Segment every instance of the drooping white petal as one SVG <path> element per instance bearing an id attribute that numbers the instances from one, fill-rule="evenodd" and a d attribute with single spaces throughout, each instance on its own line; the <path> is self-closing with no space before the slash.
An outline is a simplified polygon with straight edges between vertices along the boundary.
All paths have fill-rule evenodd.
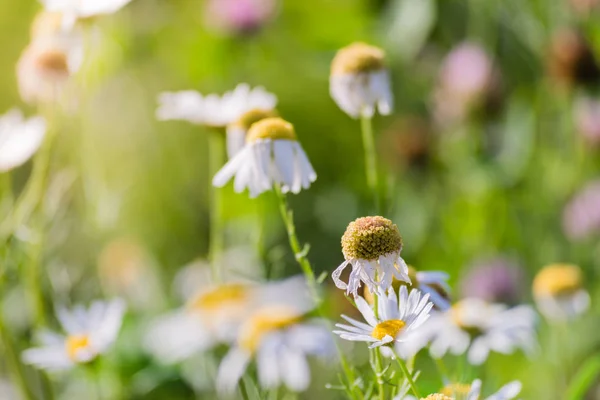
<path id="1" fill-rule="evenodd" d="M 24 120 L 19 110 L 12 110 L 0 118 L 0 172 L 4 172 L 23 164 L 32 157 L 41 145 L 46 132 L 46 124 L 44 119 L 40 117 L 35 117 L 28 120 Z"/>

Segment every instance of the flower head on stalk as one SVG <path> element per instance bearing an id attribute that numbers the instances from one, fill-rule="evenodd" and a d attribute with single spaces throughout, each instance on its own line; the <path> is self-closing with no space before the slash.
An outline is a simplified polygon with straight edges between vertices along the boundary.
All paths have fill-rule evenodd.
<path id="1" fill-rule="evenodd" d="M 46 131 L 46 124 L 44 119 L 38 116 L 27 119 L 24 118 L 22 112 L 16 109 L 13 109 L 0 117 L 0 172 L 4 172 L 20 166 L 29 160 L 40 147 L 44 138 Z"/>
<path id="2" fill-rule="evenodd" d="M 444 311 L 448 309 L 451 305 L 449 296 L 450 288 L 447 282 L 449 278 L 447 273 L 439 271 L 417 271 L 413 266 L 408 266 L 408 275 L 412 284 L 393 278 L 392 287 L 397 290 L 403 285 L 418 289 L 425 293 L 429 294 L 430 299 L 434 305 L 435 309 Z M 366 286 L 362 295 L 369 304 L 374 304 L 374 296 L 372 291 Z"/>
<path id="3" fill-rule="evenodd" d="M 278 117 L 278 115 L 276 111 L 272 109 L 260 109 L 252 109 L 244 113 L 232 123 L 228 124 L 226 128 L 227 138 L 227 152 L 230 159 L 234 157 L 238 152 L 242 150 L 246 142 L 246 137 L 252 125 L 264 119 Z"/>
<path id="4" fill-rule="evenodd" d="M 40 340 L 43 346 L 26 350 L 22 354 L 22 358 L 25 363 L 34 365 L 40 369 L 55 370 L 68 369 L 78 364 L 90 362 L 100 355 L 106 352 L 115 340 L 120 329 L 126 305 L 120 300 L 114 300 L 110 302 L 95 301 L 87 310 L 82 306 L 76 306 L 71 312 L 64 309 L 58 309 L 58 318 L 67 335 L 65 336 L 46 331 L 40 334 Z"/>
<path id="5" fill-rule="evenodd" d="M 510 400 L 515 398 L 520 393 L 522 385 L 519 381 L 513 381 L 501 387 L 496 393 L 484 398 L 481 397 L 482 381 L 479 379 L 475 379 L 471 384 L 455 383 L 450 384 L 441 389 L 438 393 L 431 394 L 422 400 Z M 413 396 L 405 396 L 398 400 L 416 400 Z"/>
<path id="6" fill-rule="evenodd" d="M 306 320 L 305 315 L 315 307 L 314 301 L 308 296 L 306 290 L 301 291 L 287 290 L 281 298 L 254 308 L 248 312 L 239 329 L 235 343 L 220 364 L 216 381 L 218 391 L 222 394 L 232 393 L 252 360 L 256 361 L 259 385 L 266 389 L 276 388 L 282 384 L 294 391 L 303 391 L 308 388 L 310 381 L 310 371 L 307 359 L 307 355 L 330 355 L 333 349 L 333 342 L 329 333 L 321 320 Z"/>
<path id="7" fill-rule="evenodd" d="M 92 18 L 97 16 L 115 13 L 129 3 L 132 0 L 104 0 L 100 1 L 96 0 L 40 0 L 46 10 L 50 12 L 60 13 L 62 16 L 62 26 L 65 31 L 72 29 L 78 20 Z"/>
<path id="8" fill-rule="evenodd" d="M 219 187 L 223 186 L 234 177 L 234 190 L 239 193 L 248 188 L 251 197 L 255 197 L 264 192 L 272 190 L 275 185 L 279 185 L 283 193 L 290 192 L 297 194 L 303 189 L 307 189 L 316 179 L 316 174 L 302 147 L 298 141 L 293 125 L 280 118 L 266 118 L 252 125 L 246 137 L 246 145 L 213 177 L 213 185 Z"/>
<path id="9" fill-rule="evenodd" d="M 365 299 L 359 296 L 355 298 L 356 305 L 367 324 L 346 316 L 341 316 L 351 325 L 341 324 L 335 324 L 340 330 L 333 331 L 343 339 L 353 341 L 361 341 L 370 343 L 370 348 L 401 342 L 412 333 L 418 330 L 421 325 L 429 318 L 429 313 L 433 306 L 429 299 L 429 294 L 422 294 L 419 290 L 413 289 L 409 294 L 406 286 L 401 286 L 398 295 L 392 287 L 386 293 L 380 289 L 378 293 L 377 316 L 374 311 L 374 307 L 369 305 Z"/>
<path id="10" fill-rule="evenodd" d="M 330 85 L 330 94 L 339 107 L 351 117 L 356 118 L 362 116 L 371 118 L 374 114 L 376 109 L 383 115 L 390 115 L 393 105 L 393 98 L 389 73 L 385 65 L 385 52 L 381 49 L 361 42 L 357 42 L 343 48 L 338 51 L 331 64 Z"/>
<path id="11" fill-rule="evenodd" d="M 588 308 L 590 304 L 590 297 L 587 291 L 583 287 L 583 275 L 581 270 L 578 266 L 569 264 L 554 264 L 544 267 L 536 276 L 533 283 L 533 292 L 536 303 L 540 312 L 548 319 L 554 321 L 560 321 L 573 318 L 585 312 Z"/>
<path id="12" fill-rule="evenodd" d="M 356 296 L 362 281 L 372 291 L 376 291 L 379 286 L 386 291 L 391 285 L 394 278 L 411 284 L 408 267 L 400 255 L 402 248 L 402 240 L 397 226 L 388 219 L 378 216 L 371 216 L 359 218 L 349 224 L 342 238 L 342 250 L 345 260 L 332 274 L 335 286 Z M 343 271 L 349 265 L 353 266 L 347 283 L 343 282 L 340 277 Z"/>
<path id="13" fill-rule="evenodd" d="M 530 306 L 523 305 L 508 309 L 505 305 L 488 303 L 482 300 L 473 298 L 462 300 L 454 305 L 447 311 L 434 313 L 421 330 L 419 337 L 413 337 L 406 343 L 414 348 L 404 350 L 409 354 L 414 354 L 430 342 L 430 355 L 435 358 L 441 358 L 448 352 L 458 356 L 468 351 L 467 358 L 472 365 L 480 365 L 485 361 L 491 351 L 509 355 L 519 348 L 528 351 L 532 351 L 535 345 L 535 330 L 536 314 Z"/>

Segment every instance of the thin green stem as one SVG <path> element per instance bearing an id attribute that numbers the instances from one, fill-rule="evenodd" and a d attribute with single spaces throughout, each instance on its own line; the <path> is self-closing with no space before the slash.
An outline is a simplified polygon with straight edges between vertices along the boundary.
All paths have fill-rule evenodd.
<path id="1" fill-rule="evenodd" d="M 0 313 L 0 342 L 4 350 L 5 358 L 9 369 L 13 379 L 15 381 L 25 400 L 34 400 L 35 398 L 28 383 L 24 373 L 23 366 L 18 356 L 15 352 L 15 348 L 10 338 L 9 333 L 4 324 L 3 317 Z"/>
<path id="2" fill-rule="evenodd" d="M 374 135 L 372 124 L 372 117 L 362 115 L 361 118 L 361 127 L 364 151 L 365 153 L 365 167 L 367 183 L 369 190 L 373 196 L 375 211 L 377 214 L 381 214 L 381 207 L 379 191 L 375 144 Z"/>
<path id="3" fill-rule="evenodd" d="M 249 398 L 247 390 L 243 377 L 239 379 L 238 386 L 243 400 L 249 400 Z"/>
<path id="4" fill-rule="evenodd" d="M 375 366 L 376 384 L 377 382 L 379 400 L 386 400 L 385 392 L 383 376 L 383 365 L 381 355 L 379 348 L 374 348 L 375 358 Z"/>
<path id="5" fill-rule="evenodd" d="M 397 354 L 396 350 L 392 348 L 394 352 L 394 355 L 401 370 L 405 376 L 410 386 L 413 393 L 417 398 L 421 398 L 421 397 L 415 383 L 411 373 L 408 369 L 403 359 Z"/>
<path id="6" fill-rule="evenodd" d="M 221 188 L 214 187 L 212 184 L 212 177 L 221 169 L 225 162 L 225 138 L 222 132 L 210 132 L 208 141 L 209 161 L 209 191 L 211 194 L 209 207 L 210 219 L 209 260 L 211 264 L 213 279 L 216 283 L 221 281 L 221 259 L 224 248 L 224 230 L 223 205 L 223 193 Z"/>
<path id="7" fill-rule="evenodd" d="M 441 378 L 443 385 L 446 385 L 450 383 L 448 370 L 447 369 L 442 359 L 440 358 L 433 358 Z"/>

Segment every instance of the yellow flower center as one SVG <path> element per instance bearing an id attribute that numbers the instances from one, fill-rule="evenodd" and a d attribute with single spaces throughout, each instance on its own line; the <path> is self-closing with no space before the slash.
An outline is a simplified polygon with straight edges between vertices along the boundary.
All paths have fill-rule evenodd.
<path id="1" fill-rule="evenodd" d="M 477 336 L 482 333 L 481 328 L 473 323 L 468 316 L 467 312 L 465 310 L 466 307 L 462 301 L 453 304 L 449 311 L 452 319 L 457 326 L 468 333 L 472 336 Z"/>
<path id="2" fill-rule="evenodd" d="M 582 286 L 583 279 L 581 270 L 578 266 L 569 264 L 552 264 L 542 269 L 536 276 L 533 283 L 533 291 L 536 296 L 554 296 L 567 295 L 579 290 Z"/>
<path id="3" fill-rule="evenodd" d="M 430 395 L 425 398 L 420 399 L 422 400 L 453 400 L 453 398 L 440 393 L 436 393 Z"/>
<path id="4" fill-rule="evenodd" d="M 248 111 L 240 116 L 237 121 L 234 122 L 233 125 L 240 128 L 245 131 L 248 131 L 252 125 L 264 119 L 269 118 L 273 118 L 278 116 L 278 113 L 274 110 L 255 109 Z"/>
<path id="5" fill-rule="evenodd" d="M 388 320 L 380 323 L 376 325 L 371 334 L 372 337 L 378 340 L 382 340 L 386 336 L 390 336 L 395 339 L 402 330 L 406 324 L 403 320 Z"/>
<path id="6" fill-rule="evenodd" d="M 440 391 L 441 394 L 455 400 L 462 400 L 466 399 L 471 389 L 471 385 L 469 384 L 454 383 L 446 386 Z"/>
<path id="7" fill-rule="evenodd" d="M 359 218 L 349 224 L 342 238 L 342 251 L 346 259 L 360 259 L 372 261 L 377 260 L 380 256 L 384 256 L 395 252 L 399 252 L 402 248 L 402 239 L 398 227 L 390 220 L 380 216 L 371 216 Z"/>
<path id="8" fill-rule="evenodd" d="M 89 347 L 90 345 L 90 340 L 88 335 L 71 335 L 73 336 L 68 336 L 65 342 L 65 347 L 68 357 L 73 361 L 77 361 L 77 356 L 80 351 Z"/>
<path id="9" fill-rule="evenodd" d="M 192 310 L 211 311 L 217 311 L 226 306 L 241 304 L 247 301 L 249 294 L 249 288 L 247 285 L 239 284 L 223 284 L 207 292 L 201 294 L 191 301 L 187 308 Z"/>
<path id="10" fill-rule="evenodd" d="M 331 66 L 331 75 L 355 74 L 372 72 L 384 69 L 384 64 L 385 54 L 383 50 L 377 47 L 358 42 L 350 45 L 339 50 L 333 60 Z"/>
<path id="11" fill-rule="evenodd" d="M 49 49 L 42 52 L 37 56 L 36 61 L 36 66 L 44 72 L 58 74 L 68 74 L 69 70 L 68 67 L 67 56 L 65 52 L 59 50 L 53 49 Z"/>
<path id="12" fill-rule="evenodd" d="M 300 321 L 301 316 L 291 308 L 282 306 L 271 306 L 258 311 L 242 326 L 240 337 L 240 346 L 248 351 L 253 352 L 257 349 L 260 344 L 263 337 L 268 333 L 285 328 Z"/>
<path id="13" fill-rule="evenodd" d="M 297 139 L 293 125 L 286 121 L 280 118 L 267 118 L 255 123 L 249 129 L 247 137 L 247 142 L 252 142 L 263 139 L 264 140 L 268 139 L 273 140 L 291 140 L 296 141 Z"/>

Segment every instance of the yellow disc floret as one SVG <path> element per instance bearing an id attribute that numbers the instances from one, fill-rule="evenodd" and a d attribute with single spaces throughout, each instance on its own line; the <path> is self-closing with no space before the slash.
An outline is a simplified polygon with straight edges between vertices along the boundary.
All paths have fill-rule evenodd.
<path id="1" fill-rule="evenodd" d="M 467 399 L 467 395 L 471 392 L 471 384 L 454 383 L 446 386 L 439 392 L 443 395 L 447 396 L 453 399 L 460 400 Z"/>
<path id="2" fill-rule="evenodd" d="M 274 110 L 257 109 L 253 109 L 246 112 L 239 117 L 232 125 L 236 127 L 240 128 L 245 131 L 248 131 L 252 125 L 264 119 L 278 117 L 278 113 Z"/>
<path id="3" fill-rule="evenodd" d="M 339 75 L 367 73 L 382 70 L 385 66 L 385 54 L 383 50 L 377 47 L 366 44 L 367 43 L 358 42 L 350 45 L 339 50 L 333 60 L 331 66 L 331 76 Z"/>
<path id="4" fill-rule="evenodd" d="M 376 325 L 371 334 L 372 337 L 378 340 L 382 340 L 385 336 L 391 336 L 392 338 L 396 338 L 405 326 L 407 324 L 401 320 L 387 320 L 380 323 Z"/>
<path id="5" fill-rule="evenodd" d="M 188 306 L 191 310 L 212 311 L 234 304 L 241 304 L 247 301 L 249 294 L 249 288 L 247 285 L 239 284 L 223 284 L 207 292 L 201 294 L 192 300 Z"/>
<path id="6" fill-rule="evenodd" d="M 578 266 L 569 264 L 554 264 L 544 267 L 536 276 L 533 283 L 533 291 L 535 296 L 558 296 L 571 294 L 582 288 L 583 277 L 581 270 Z"/>
<path id="7" fill-rule="evenodd" d="M 402 240 L 397 226 L 388 219 L 378 216 L 367 217 L 359 218 L 349 224 L 342 238 L 342 250 L 346 259 L 353 259 L 376 260 L 381 256 L 385 256 L 395 252 L 399 252 L 402 248 Z"/>
<path id="8" fill-rule="evenodd" d="M 434 393 L 436 394 L 431 394 L 425 398 L 420 399 L 422 400 L 454 400 L 453 398 L 439 393 Z"/>
<path id="9" fill-rule="evenodd" d="M 68 356 L 72 361 L 78 361 L 77 358 L 79 352 L 84 349 L 89 348 L 90 344 L 90 339 L 88 335 L 73 335 L 66 338 L 65 344 L 65 349 Z"/>
<path id="10" fill-rule="evenodd" d="M 36 67 L 45 73 L 64 75 L 68 75 L 69 71 L 68 63 L 67 58 L 67 54 L 63 51 L 56 49 L 49 48 L 43 51 L 38 54 L 35 60 Z"/>
<path id="11" fill-rule="evenodd" d="M 262 338 L 268 333 L 285 328 L 296 323 L 301 319 L 301 315 L 292 308 L 283 306 L 271 306 L 260 310 L 250 317 L 248 321 L 241 327 L 240 342 L 240 346 L 246 350 L 252 352 L 256 351 L 261 342 Z"/>
<path id="12" fill-rule="evenodd" d="M 297 140 L 294 128 L 292 124 L 280 118 L 267 118 L 255 123 L 251 126 L 247 136 L 247 142 L 253 142 L 259 140 L 291 140 L 295 141 Z"/>

